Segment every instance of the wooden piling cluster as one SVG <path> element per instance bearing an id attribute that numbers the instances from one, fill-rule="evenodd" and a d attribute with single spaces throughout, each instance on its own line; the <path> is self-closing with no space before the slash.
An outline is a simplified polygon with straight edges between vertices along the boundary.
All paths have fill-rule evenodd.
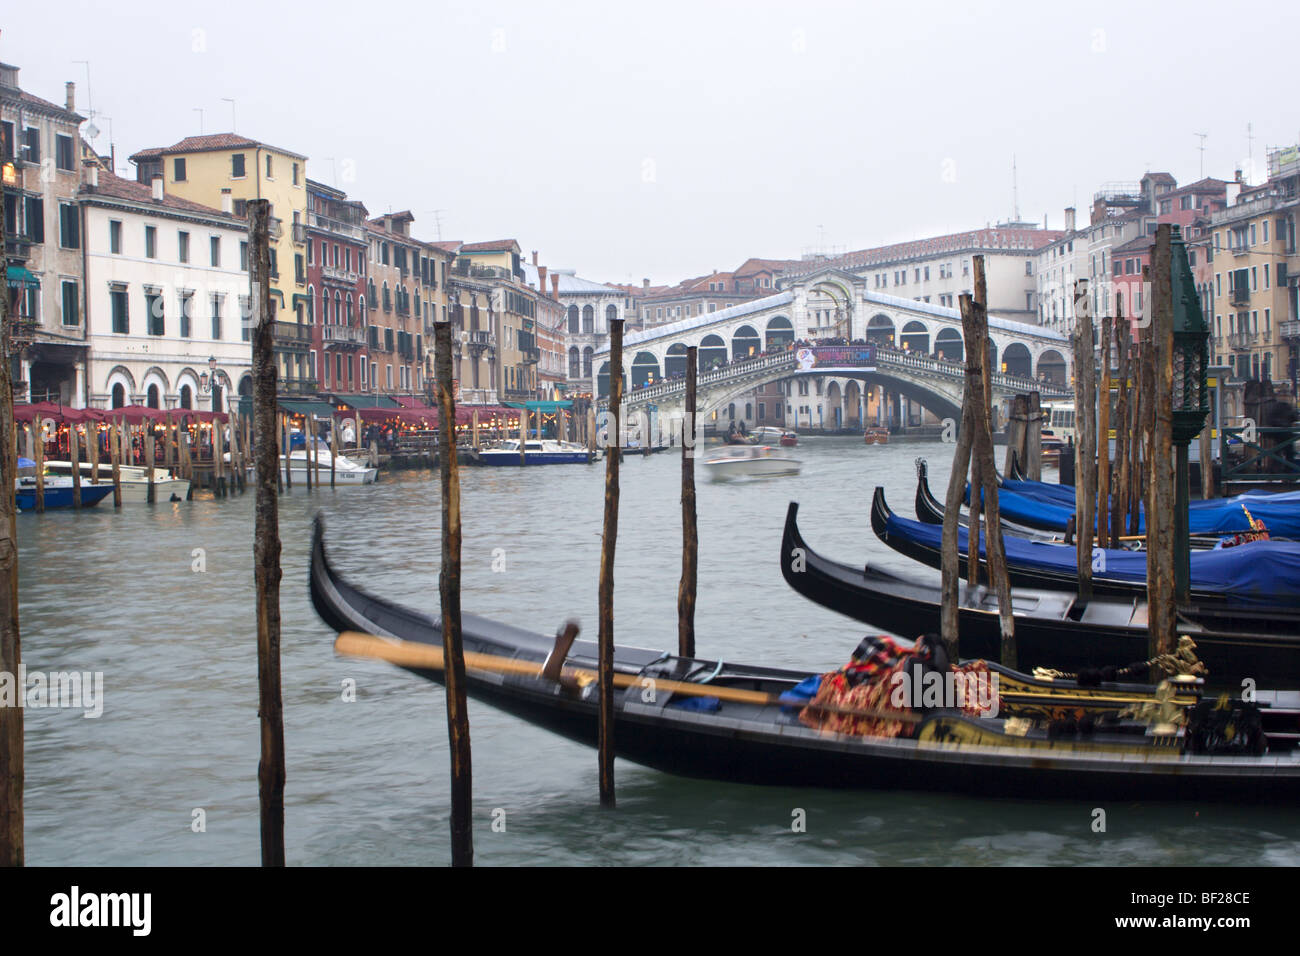
<path id="1" fill-rule="evenodd" d="M 991 374 L 988 357 L 987 291 L 983 256 L 974 256 L 974 296 L 964 294 L 959 298 L 965 343 L 966 371 L 962 405 L 962 417 L 946 500 L 942 539 L 942 574 L 941 635 L 951 659 L 958 660 L 958 626 L 959 554 L 958 517 L 969 470 L 971 519 L 967 555 L 969 567 L 978 568 L 977 521 L 981 489 L 989 532 L 986 546 L 990 583 L 998 595 L 1001 636 L 1001 662 L 1008 667 L 1016 667 L 1016 650 L 1009 581 L 1001 530 L 991 426 Z M 972 589 L 978 577 L 971 575 Z"/>
<path id="2" fill-rule="evenodd" d="M 441 494 L 441 568 L 439 586 L 444 659 L 446 663 L 446 700 L 451 772 L 451 837 L 453 866 L 473 866 L 472 813 L 472 767 L 470 733 L 468 721 L 460 596 L 461 542 L 459 467 L 455 444 L 455 410 L 450 323 L 435 323 L 435 376 L 440 414 L 439 447 Z"/>
<path id="3" fill-rule="evenodd" d="M 285 865 L 284 828 L 285 765 L 280 650 L 281 628 L 279 592 L 281 576 L 276 477 L 279 464 L 275 451 L 277 397 L 271 295 L 270 232 L 270 202 L 259 198 L 248 203 L 251 304 L 254 311 L 253 350 L 254 424 L 257 449 L 257 487 L 254 547 L 258 652 L 259 710 L 261 729 L 261 748 L 258 772 L 259 783 L 261 856 L 264 867 Z M 218 443 L 214 431 L 214 453 Z"/>

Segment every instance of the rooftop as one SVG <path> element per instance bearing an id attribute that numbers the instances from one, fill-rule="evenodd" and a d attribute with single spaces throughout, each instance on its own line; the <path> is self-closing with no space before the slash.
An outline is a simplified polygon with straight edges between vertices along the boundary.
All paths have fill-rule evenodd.
<path id="1" fill-rule="evenodd" d="M 242 136 L 232 132 L 201 135 L 187 137 L 169 147 L 156 147 L 143 149 L 129 157 L 130 161 L 137 163 L 173 154 L 218 151 L 246 148 L 264 148 L 305 161 L 307 157 L 303 155 Z"/>

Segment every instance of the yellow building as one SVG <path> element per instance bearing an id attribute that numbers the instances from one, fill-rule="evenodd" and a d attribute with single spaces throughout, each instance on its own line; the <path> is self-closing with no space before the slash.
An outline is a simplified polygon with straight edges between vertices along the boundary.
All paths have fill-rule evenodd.
<path id="1" fill-rule="evenodd" d="M 244 217 L 248 199 L 269 199 L 272 219 L 272 300 L 281 324 L 276 326 L 276 351 L 282 389 L 290 392 L 310 387 L 311 375 L 309 360 L 311 339 L 306 310 L 305 226 L 307 202 L 307 157 L 232 133 L 190 136 L 169 147 L 145 149 L 130 157 L 137 167 L 137 179 L 146 184 L 161 176 L 165 192 Z M 246 246 L 241 244 L 241 264 L 247 269 Z"/>
<path id="2" fill-rule="evenodd" d="M 498 325 L 495 337 L 495 379 L 500 401 L 523 401 L 535 398 L 537 390 L 537 368 L 540 358 L 536 328 L 538 293 L 527 286 L 519 245 L 514 239 L 460 244 L 455 268 L 456 274 L 470 280 L 491 284 L 490 303 Z"/>

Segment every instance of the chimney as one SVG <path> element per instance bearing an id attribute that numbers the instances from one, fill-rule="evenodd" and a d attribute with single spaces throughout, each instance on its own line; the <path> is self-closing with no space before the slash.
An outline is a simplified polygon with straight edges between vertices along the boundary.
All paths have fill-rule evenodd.
<path id="1" fill-rule="evenodd" d="M 1234 181 L 1239 184 L 1243 183 L 1243 170 L 1239 168 L 1235 170 Z"/>
<path id="2" fill-rule="evenodd" d="M 538 291 L 540 295 L 547 296 L 547 267 L 538 265 L 537 267 L 538 273 Z"/>
<path id="3" fill-rule="evenodd" d="M 643 278 L 643 288 L 647 290 L 650 286 L 650 280 L 647 278 Z"/>
<path id="4" fill-rule="evenodd" d="M 1068 207 L 1064 210 L 1065 226 L 1066 233 L 1074 233 L 1076 226 L 1076 211 L 1074 207 Z"/>
<path id="5" fill-rule="evenodd" d="M 164 197 L 163 178 L 161 174 L 154 174 L 152 178 L 152 197 L 154 201 L 161 202 Z"/>
<path id="6" fill-rule="evenodd" d="M 233 215 L 233 200 L 232 193 L 230 188 L 222 188 L 221 193 L 221 211 L 228 215 Z"/>
<path id="7" fill-rule="evenodd" d="M 552 298 L 558 301 L 559 293 L 558 295 L 559 278 L 560 278 L 558 273 L 551 273 L 550 277 L 552 292 Z"/>
<path id="8" fill-rule="evenodd" d="M 75 83 L 70 81 L 65 84 L 66 111 L 70 112 L 75 112 Z"/>
<path id="9" fill-rule="evenodd" d="M 99 167 L 97 163 L 89 163 L 87 167 L 87 183 L 90 190 L 93 191 L 97 189 L 98 185 L 98 179 Z"/>
<path id="10" fill-rule="evenodd" d="M 538 250 L 533 250 L 531 254 L 532 258 L 532 263 L 536 268 L 538 265 Z"/>

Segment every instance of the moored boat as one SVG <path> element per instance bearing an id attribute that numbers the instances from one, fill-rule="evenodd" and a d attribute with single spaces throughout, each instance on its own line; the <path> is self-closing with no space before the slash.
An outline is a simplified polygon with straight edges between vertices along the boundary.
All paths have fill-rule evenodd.
<path id="1" fill-rule="evenodd" d="M 525 444 L 523 458 L 521 462 L 519 439 L 508 439 L 486 448 L 479 449 L 474 456 L 480 464 L 494 466 L 507 466 L 588 463 L 590 459 L 589 450 L 580 444 L 546 439 L 540 440 L 530 439 Z"/>
<path id="2" fill-rule="evenodd" d="M 804 718 L 819 707 L 805 688 L 812 677 L 808 672 L 677 656 L 659 649 L 614 646 L 614 682 L 630 689 L 615 693 L 615 755 L 648 767 L 689 777 L 773 785 L 929 790 L 1009 797 L 1196 799 L 1244 801 L 1294 801 L 1300 794 L 1300 763 L 1288 749 L 1294 741 L 1265 729 L 1240 755 L 1192 753 L 1207 735 L 1194 729 L 1191 715 L 1185 730 L 1143 730 L 1122 714 L 1157 697 L 1154 689 L 1033 677 L 988 665 L 998 675 L 1005 715 L 973 717 L 953 710 L 922 710 L 908 717 L 913 729 L 904 737 L 834 731 Z M 468 696 L 589 747 L 597 745 L 599 696 L 590 675 L 599 654 L 594 641 L 578 641 L 563 651 L 556 639 L 470 614 L 462 614 L 462 640 L 466 658 L 465 684 Z M 359 590 L 336 573 L 327 559 L 319 520 L 311 546 L 310 591 L 315 608 L 330 629 L 382 636 L 376 643 L 402 653 L 392 658 L 411 673 L 442 684 L 440 620 Z M 1035 718 L 1052 713 L 1054 702 L 1079 714 L 1102 715 L 1105 729 L 1084 731 L 1082 719 L 1072 724 Z M 1257 714 L 1286 720 L 1295 713 L 1291 699 L 1263 692 Z M 1186 703 L 1187 691 L 1175 689 L 1170 699 L 1194 715 L 1202 708 Z M 554 651 L 563 667 L 543 667 Z"/>
<path id="3" fill-rule="evenodd" d="M 875 444 L 888 444 L 889 440 L 889 429 L 881 427 L 872 427 L 865 430 L 864 435 L 864 443 L 868 445 Z"/>
<path id="4" fill-rule="evenodd" d="M 145 466 L 119 464 L 118 471 L 122 504 L 138 504 L 147 503 L 149 499 L 149 469 Z M 187 499 L 190 489 L 190 482 L 186 479 L 179 477 L 164 467 L 155 467 L 153 471 L 154 501 L 158 502 Z M 71 461 L 46 461 L 47 471 L 53 475 L 71 478 L 72 468 Z M 113 478 L 112 464 L 100 462 L 97 467 L 98 485 L 107 483 L 111 490 Z M 93 472 L 90 462 L 79 462 L 79 469 L 82 475 L 83 493 Z"/>
<path id="5" fill-rule="evenodd" d="M 47 476 L 43 483 L 43 505 L 45 509 L 72 508 L 74 503 L 74 489 L 71 477 L 55 477 Z M 37 484 L 35 476 L 24 476 L 15 480 L 16 507 L 21 511 L 30 511 L 35 509 L 37 504 Z M 106 496 L 113 492 L 112 483 L 95 485 L 83 481 L 81 489 L 81 499 L 82 507 L 92 507 L 99 504 Z"/>
<path id="6" fill-rule="evenodd" d="M 1190 559 L 1191 597 L 1196 603 L 1219 603 L 1241 606 L 1300 609 L 1300 542 L 1263 540 L 1227 548 L 1194 550 Z M 1073 591 L 1079 587 L 1075 545 L 1004 535 L 1003 543 L 1010 583 L 1015 586 Z M 884 488 L 876 487 L 870 516 L 873 531 L 887 546 L 936 570 L 942 566 L 941 526 L 908 520 L 894 514 L 885 501 Z M 1145 552 L 1096 548 L 1092 551 L 1092 577 L 1094 593 L 1146 598 L 1147 560 Z M 958 527 L 958 556 L 963 575 L 966 571 L 969 548 L 967 527 Z M 978 561 L 987 570 L 986 536 L 981 536 Z"/>
<path id="7" fill-rule="evenodd" d="M 1076 668 L 1126 666 L 1147 660 L 1148 640 L 1147 603 L 1141 598 L 1095 594 L 1086 604 L 1069 591 L 1013 587 L 1011 596 L 1019 666 Z M 792 501 L 788 509 L 781 551 L 782 574 L 794 590 L 816 603 L 893 634 L 903 635 L 940 630 L 941 591 L 937 580 L 922 581 L 873 567 L 842 564 L 816 553 L 801 536 L 797 521 L 798 505 Z M 1214 685 L 1240 688 L 1243 678 L 1273 688 L 1300 687 L 1300 623 L 1295 612 L 1198 605 L 1179 609 L 1179 633 L 1192 637 Z M 957 589 L 961 656 L 999 661 L 1001 638 L 998 595 L 982 585 L 972 589 L 963 580 Z"/>
<path id="8" fill-rule="evenodd" d="M 322 483 L 329 482 L 332 460 L 335 485 L 343 486 L 362 485 L 374 483 L 378 472 L 377 468 L 361 464 L 342 455 L 334 456 L 324 441 L 317 444 L 316 455 L 309 457 L 307 448 L 294 449 L 288 456 L 281 455 L 279 467 L 282 475 L 288 467 L 290 480 L 295 484 L 306 485 L 309 470 L 314 481 L 318 472 Z M 251 464 L 248 469 L 249 481 L 256 481 L 256 468 Z"/>

